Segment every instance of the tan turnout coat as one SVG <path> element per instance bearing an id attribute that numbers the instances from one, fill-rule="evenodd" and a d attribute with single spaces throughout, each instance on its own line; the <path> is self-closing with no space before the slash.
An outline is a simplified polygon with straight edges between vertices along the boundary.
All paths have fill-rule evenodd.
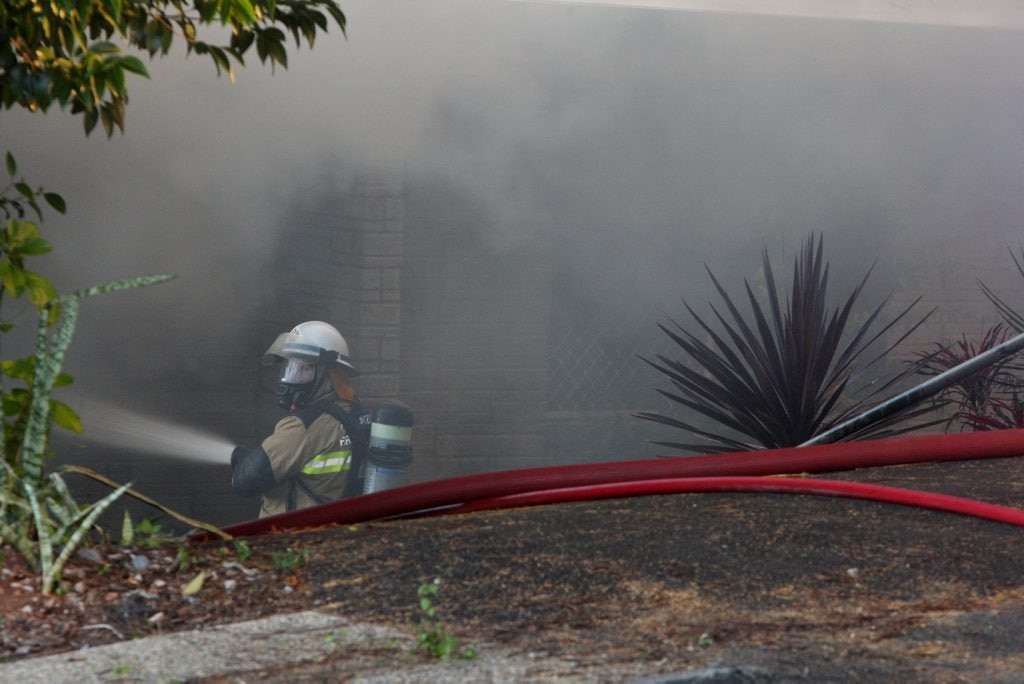
<path id="1" fill-rule="evenodd" d="M 341 499 L 344 492 L 352 461 L 352 443 L 344 428 L 336 418 L 326 413 L 319 415 L 307 426 L 300 411 L 287 416 L 278 422 L 273 433 L 262 442 L 262 447 L 269 457 L 275 478 L 276 484 L 264 492 L 261 502 L 260 518 L 321 503 L 307 493 L 306 489 L 324 501 Z M 337 401 L 346 411 L 353 409 L 349 401 Z"/>

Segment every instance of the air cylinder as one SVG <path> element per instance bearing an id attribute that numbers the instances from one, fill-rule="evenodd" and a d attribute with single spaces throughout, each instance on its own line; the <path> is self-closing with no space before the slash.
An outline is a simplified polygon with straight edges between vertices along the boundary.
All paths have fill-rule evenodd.
<path id="1" fill-rule="evenodd" d="M 404 485 L 406 470 L 412 459 L 411 437 L 413 422 L 413 416 L 409 407 L 400 402 L 388 402 L 375 408 L 371 425 L 363 493 L 367 494 L 395 488 Z"/>

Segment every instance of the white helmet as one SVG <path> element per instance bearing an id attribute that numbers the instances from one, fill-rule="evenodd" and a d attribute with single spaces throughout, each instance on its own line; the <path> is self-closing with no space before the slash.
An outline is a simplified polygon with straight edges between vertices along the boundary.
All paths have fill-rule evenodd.
<path id="1" fill-rule="evenodd" d="M 263 362 L 268 365 L 278 360 L 284 361 L 276 393 L 277 404 L 285 409 L 292 410 L 305 405 L 332 386 L 327 368 L 343 367 L 351 377 L 359 374 L 350 361 L 348 345 L 339 332 L 331 325 L 317 320 L 298 325 L 289 332 L 280 334 L 264 355 Z"/>
<path id="2" fill-rule="evenodd" d="M 310 321 L 299 324 L 289 332 L 280 334 L 263 356 L 263 362 L 268 365 L 280 359 L 297 359 L 310 364 L 335 363 L 344 368 L 352 377 L 359 374 L 351 361 L 348 344 L 338 330 L 329 324 L 319 321 Z"/>

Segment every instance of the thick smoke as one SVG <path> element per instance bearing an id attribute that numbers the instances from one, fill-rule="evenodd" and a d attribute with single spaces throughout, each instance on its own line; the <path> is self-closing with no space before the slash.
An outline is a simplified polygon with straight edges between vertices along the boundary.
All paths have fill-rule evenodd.
<path id="1" fill-rule="evenodd" d="M 416 2 L 356 0 L 342 3 L 350 21 L 347 40 L 333 34 L 293 53 L 289 70 L 272 75 L 253 60 L 232 86 L 205 60 L 176 54 L 152 64 L 152 81 L 132 80 L 126 136 L 82 138 L 79 120 L 57 110 L 44 116 L 5 111 L 0 142 L 18 157 L 25 175 L 65 195 L 71 212 L 43 224 L 58 249 L 40 268 L 66 289 L 140 273 L 174 272 L 180 279 L 149 291 L 119 294 L 86 305 L 68 368 L 84 386 L 101 387 L 109 398 L 132 402 L 175 374 L 224 389 L 232 378 L 211 379 L 192 362 L 198 351 L 258 354 L 268 341 L 249 337 L 251 321 L 261 308 L 267 270 L 296 202 L 336 188 L 368 165 L 403 164 L 411 177 L 432 177 L 469 191 L 492 212 L 481 236 L 494 251 L 549 250 L 583 306 L 613 300 L 676 313 L 681 293 L 699 303 L 707 286 L 704 261 L 729 283 L 756 272 L 761 249 L 789 258 L 810 231 L 823 232 L 837 275 L 860 276 L 877 258 L 880 289 L 899 287 L 906 264 L 969 246 L 998 255 L 1005 244 L 1017 244 L 1024 210 L 1024 155 L 1022 42 L 1012 31 L 476 0 Z"/>

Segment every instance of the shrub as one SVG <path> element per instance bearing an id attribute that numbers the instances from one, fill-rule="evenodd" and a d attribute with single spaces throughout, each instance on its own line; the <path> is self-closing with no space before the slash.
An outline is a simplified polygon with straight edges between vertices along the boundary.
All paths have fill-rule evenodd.
<path id="1" fill-rule="evenodd" d="M 684 431 L 702 441 L 655 442 L 671 448 L 706 453 L 796 446 L 869 408 L 882 393 L 912 373 L 906 369 L 869 384 L 865 393 L 848 391 L 856 372 L 868 368 L 886 356 L 925 321 L 932 311 L 915 321 L 891 343 L 882 344 L 918 303 L 918 298 L 886 323 L 881 320 L 889 298 L 881 301 L 859 325 L 850 324 L 853 311 L 871 272 L 871 268 L 835 310 L 827 304 L 829 267 L 823 258 L 823 239 L 812 236 L 806 240 L 794 264 L 791 289 L 785 297 L 779 288 L 766 250 L 762 256 L 766 301 L 760 301 L 748 280 L 743 280 L 751 314 L 744 315 L 708 266 L 704 266 L 726 310 L 710 306 L 717 328 L 696 313 L 684 298 L 683 304 L 697 326 L 693 333 L 671 319 L 671 326 L 658 325 L 678 346 L 682 359 L 656 355 L 656 361 L 640 358 L 671 380 L 674 391 L 656 390 L 671 401 L 724 429 L 699 427 L 694 421 L 650 412 L 638 413 L 637 417 Z M 854 440 L 916 430 L 935 422 L 910 422 L 933 408 L 909 408 L 853 435 Z M 877 354 L 865 361 L 868 351 L 883 346 Z"/>
<path id="2" fill-rule="evenodd" d="M 957 424 L 962 429 L 980 431 L 1024 427 L 1024 406 L 1021 401 L 1021 379 L 1016 373 L 1019 369 L 1008 356 L 947 387 L 939 396 L 954 408 L 946 424 L 947 431 Z M 1011 337 L 1011 330 L 1002 324 L 997 324 L 986 331 L 978 342 L 970 341 L 965 334 L 955 343 L 934 343 L 934 349 L 915 353 L 914 370 L 921 375 L 934 377 L 998 346 Z"/>

